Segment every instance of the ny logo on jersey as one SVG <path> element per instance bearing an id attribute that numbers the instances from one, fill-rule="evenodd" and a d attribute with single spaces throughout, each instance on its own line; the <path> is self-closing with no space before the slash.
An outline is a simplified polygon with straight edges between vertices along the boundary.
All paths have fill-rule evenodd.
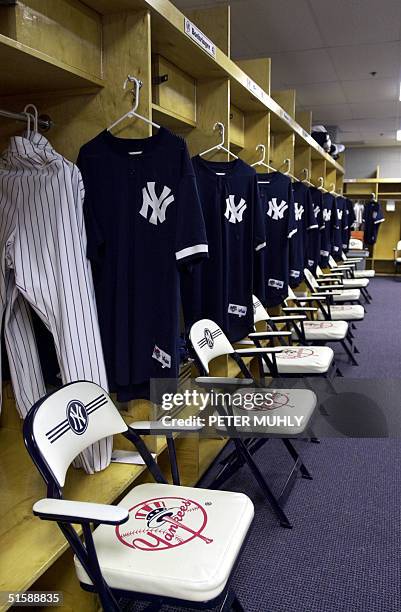
<path id="1" fill-rule="evenodd" d="M 156 194 L 155 187 L 155 181 L 151 181 L 142 189 L 143 199 L 143 203 L 139 214 L 140 214 L 152 224 L 157 225 L 158 222 L 163 223 L 166 218 L 166 209 L 175 199 L 169 187 L 165 186 L 159 198 Z M 147 219 L 149 208 L 152 212 L 150 218 Z"/>
<path id="2" fill-rule="evenodd" d="M 323 209 L 323 217 L 325 222 L 327 222 L 331 220 L 331 210 L 325 209 Z"/>
<path id="3" fill-rule="evenodd" d="M 314 209 L 314 214 L 316 218 L 317 218 L 317 217 L 320 212 L 320 207 L 318 206 L 317 205 Z"/>
<path id="4" fill-rule="evenodd" d="M 272 200 L 269 200 L 269 208 L 266 214 L 272 218 L 272 219 L 276 221 L 284 218 L 284 213 L 288 208 L 288 204 L 282 199 L 279 205 L 277 202 L 277 198 L 272 198 Z"/>
<path id="5" fill-rule="evenodd" d="M 230 223 L 238 223 L 242 221 L 244 212 L 247 207 L 246 201 L 242 197 L 239 202 L 237 206 L 235 203 L 235 195 L 229 195 L 226 199 L 226 207 L 225 216 Z"/>
<path id="6" fill-rule="evenodd" d="M 343 216 L 343 211 L 341 210 L 337 210 L 337 215 L 339 220 L 341 221 Z"/>
<path id="7" fill-rule="evenodd" d="M 295 202 L 295 219 L 296 221 L 300 221 L 302 218 L 304 212 L 304 208 L 303 205 L 298 204 L 300 203 Z"/>

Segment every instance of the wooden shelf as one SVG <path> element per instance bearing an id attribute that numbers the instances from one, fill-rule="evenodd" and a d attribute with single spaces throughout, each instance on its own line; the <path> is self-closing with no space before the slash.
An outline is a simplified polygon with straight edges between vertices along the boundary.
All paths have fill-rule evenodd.
<path id="1" fill-rule="evenodd" d="M 0 61 L 2 69 L 0 73 L 0 91 L 7 95 L 20 94 L 27 94 L 37 92 L 49 92 L 62 90 L 85 89 L 91 88 L 95 91 L 103 86 L 103 80 L 93 75 L 88 74 L 81 70 L 72 67 L 67 64 L 5 36 L 0 33 Z M 13 67 L 9 70 L 4 70 L 5 66 Z"/>
<path id="2" fill-rule="evenodd" d="M 312 155 L 318 159 L 323 159 L 340 173 L 344 174 L 344 169 L 329 155 L 319 146 L 309 133 L 305 130 L 269 95 L 260 87 L 231 59 L 216 46 L 216 58 L 211 57 L 193 42 L 184 32 L 184 15 L 168 0 L 116 0 L 111 3 L 106 0 L 85 0 L 86 4 L 101 14 L 116 13 L 122 10 L 144 9 L 151 11 L 152 21 L 152 52 L 160 54 L 187 73 L 197 79 L 227 78 L 230 80 L 231 102 L 241 110 L 245 112 L 266 110 L 271 112 L 272 129 L 282 133 L 295 133 L 298 137 L 299 142 L 303 142 L 312 148 Z"/>
<path id="3" fill-rule="evenodd" d="M 191 120 L 192 119 L 185 118 L 177 114 L 172 111 L 164 109 L 155 103 L 152 103 L 152 113 L 153 121 L 159 123 L 173 131 L 181 132 L 192 129 L 196 127 L 196 122 Z"/>

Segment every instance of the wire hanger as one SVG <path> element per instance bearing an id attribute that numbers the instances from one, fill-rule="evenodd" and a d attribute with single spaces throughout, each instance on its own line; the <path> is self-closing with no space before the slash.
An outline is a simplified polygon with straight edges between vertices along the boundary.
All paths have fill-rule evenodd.
<path id="1" fill-rule="evenodd" d="M 128 82 L 135 83 L 135 89 L 132 89 L 132 93 L 135 97 L 134 103 L 132 109 L 126 113 L 118 119 L 107 128 L 107 131 L 111 131 L 114 127 L 127 118 L 138 118 L 146 123 L 151 125 L 156 128 L 160 129 L 160 125 L 157 124 L 151 120 L 136 112 L 139 105 L 140 96 L 139 92 L 142 85 L 142 81 L 133 76 L 128 75 L 124 82 L 123 86 L 123 90 L 125 90 L 127 86 Z"/>
<path id="2" fill-rule="evenodd" d="M 36 132 L 38 132 L 38 120 L 39 120 L 37 107 L 33 104 L 27 104 L 24 109 L 23 113 L 29 114 L 27 109 L 33 109 L 33 116 L 29 115 L 31 116 L 33 120 L 34 130 Z"/>
<path id="3" fill-rule="evenodd" d="M 331 183 L 330 185 L 331 189 L 330 188 L 329 193 L 337 195 L 335 191 L 335 183 Z"/>
<path id="4" fill-rule="evenodd" d="M 373 201 L 376 201 L 376 196 L 375 192 L 371 192 L 371 196 Z"/>
<path id="5" fill-rule="evenodd" d="M 262 156 L 260 160 L 251 164 L 251 167 L 262 166 L 274 172 L 277 172 L 275 168 L 265 162 L 266 150 L 266 148 L 264 144 L 258 144 L 256 147 L 256 151 L 261 150 L 262 152 Z M 258 180 L 259 185 L 260 184 L 268 184 L 271 182 L 267 180 Z"/>
<path id="6" fill-rule="evenodd" d="M 251 164 L 251 167 L 261 166 L 265 167 L 270 170 L 275 171 L 277 170 L 270 165 L 265 162 L 266 152 L 266 146 L 263 144 L 258 144 L 255 150 L 257 151 L 261 150 L 262 154 L 261 159 Z"/>
<path id="7" fill-rule="evenodd" d="M 31 132 L 31 123 L 32 115 L 24 110 L 23 113 L 26 117 L 27 124 L 26 133 L 28 139 L 29 139 Z"/>
<path id="8" fill-rule="evenodd" d="M 308 168 L 303 168 L 301 172 L 305 175 L 303 179 L 300 179 L 302 182 L 310 186 L 314 187 L 313 183 L 309 180 L 309 176 L 310 176 Z"/>
<path id="9" fill-rule="evenodd" d="M 324 187 L 324 177 L 320 176 L 322 177 L 318 177 L 318 182 L 317 189 L 318 189 L 326 193 L 327 193 L 327 191 Z"/>
<path id="10" fill-rule="evenodd" d="M 221 136 L 221 142 L 202 152 L 198 155 L 203 156 L 215 150 L 219 151 L 223 151 L 231 155 L 235 160 L 239 158 L 227 148 L 224 146 L 225 138 L 225 125 L 221 122 L 216 122 L 213 127 L 214 132 L 217 128 L 220 132 Z"/>

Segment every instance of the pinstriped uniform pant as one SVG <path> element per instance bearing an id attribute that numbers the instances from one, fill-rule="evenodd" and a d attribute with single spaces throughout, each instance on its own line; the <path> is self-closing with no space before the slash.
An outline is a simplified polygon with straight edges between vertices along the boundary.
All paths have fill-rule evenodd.
<path id="1" fill-rule="evenodd" d="M 96 305 L 90 265 L 86 257 L 86 236 L 82 210 L 83 186 L 78 168 L 55 152 L 45 138 L 37 134 L 33 141 L 20 137 L 11 138 L 9 147 L 0 164 L 0 300 L 5 339 L 13 386 L 19 412 L 23 418 L 31 406 L 46 393 L 27 301 L 31 305 L 53 336 L 63 383 L 79 380 L 91 380 L 107 390 L 107 381 L 97 317 Z M 107 438 L 85 450 L 79 458 L 80 463 L 89 474 L 107 467 L 111 458 L 112 438 Z"/>

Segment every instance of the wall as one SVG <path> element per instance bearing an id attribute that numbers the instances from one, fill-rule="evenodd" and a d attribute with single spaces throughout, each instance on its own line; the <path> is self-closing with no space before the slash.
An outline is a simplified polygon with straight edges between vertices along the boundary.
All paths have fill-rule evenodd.
<path id="1" fill-rule="evenodd" d="M 375 176 L 376 166 L 380 164 L 380 178 L 397 178 L 401 177 L 401 146 L 397 147 L 384 147 L 350 148 L 345 150 L 345 178 L 355 178 Z"/>

